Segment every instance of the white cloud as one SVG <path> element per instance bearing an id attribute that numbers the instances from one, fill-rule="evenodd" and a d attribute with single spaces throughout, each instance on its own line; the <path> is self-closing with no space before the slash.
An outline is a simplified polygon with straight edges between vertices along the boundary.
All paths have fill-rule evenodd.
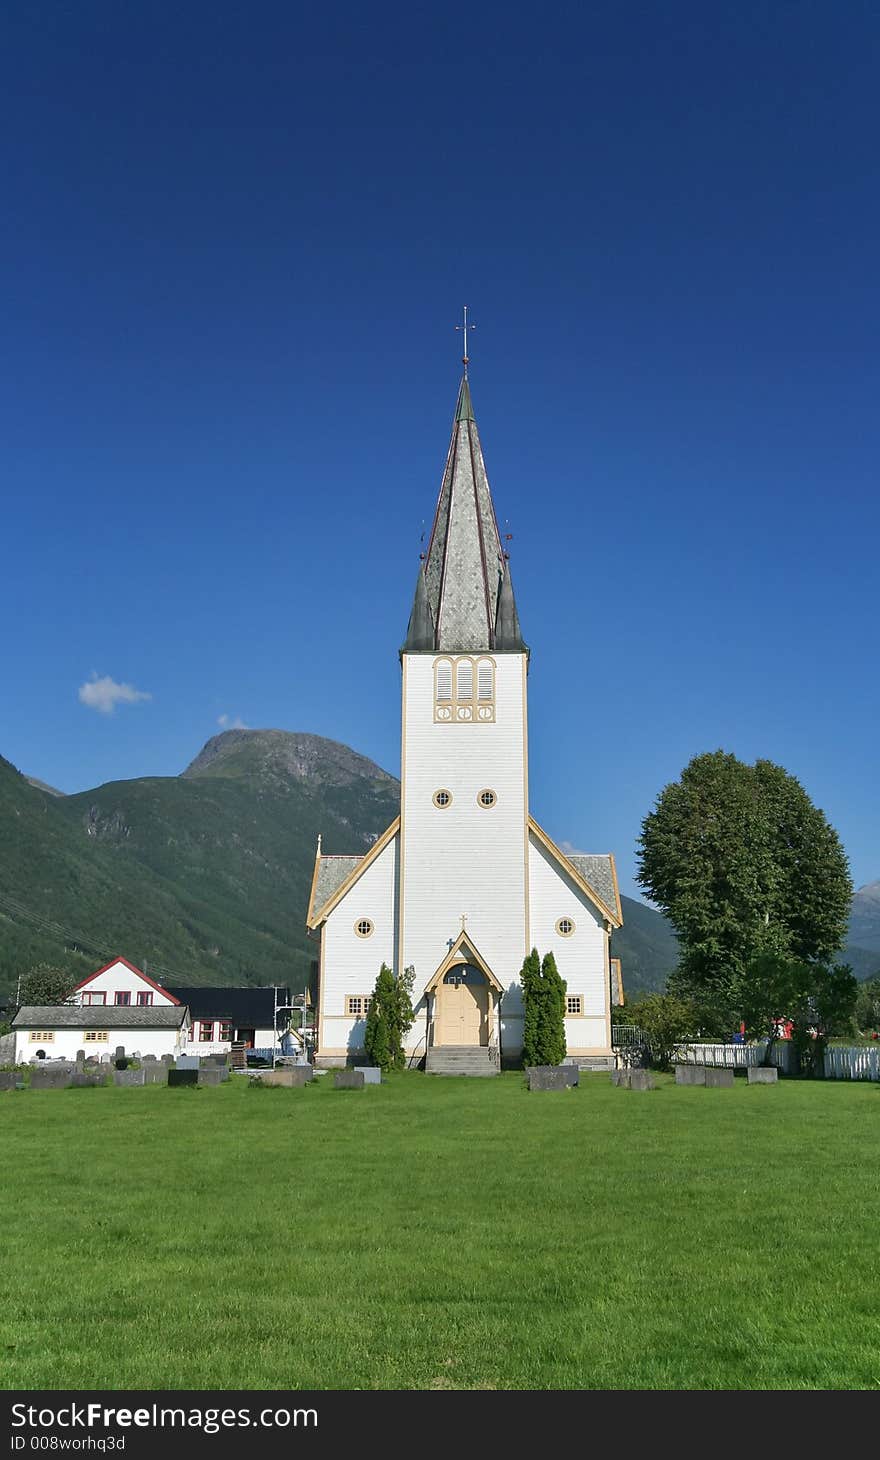
<path id="1" fill-rule="evenodd" d="M 223 729 L 244 729 L 249 728 L 239 715 L 232 719 L 228 714 L 222 714 L 218 717 L 217 724 Z"/>
<path id="2" fill-rule="evenodd" d="M 103 714 L 113 714 L 117 703 L 133 703 L 152 700 L 152 694 L 140 691 L 131 685 L 114 681 L 110 676 L 99 677 L 94 670 L 92 675 L 78 690 L 79 701 L 86 706 Z"/>

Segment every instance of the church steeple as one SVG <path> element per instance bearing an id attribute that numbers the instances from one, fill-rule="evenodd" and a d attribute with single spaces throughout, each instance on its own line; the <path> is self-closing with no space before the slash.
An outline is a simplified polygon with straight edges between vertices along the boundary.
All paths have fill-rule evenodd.
<path id="1" fill-rule="evenodd" d="M 500 539 L 466 374 L 460 384 L 448 454 L 425 562 L 419 576 L 404 652 L 441 652 L 466 653 L 478 651 L 525 652 L 507 562 Z"/>

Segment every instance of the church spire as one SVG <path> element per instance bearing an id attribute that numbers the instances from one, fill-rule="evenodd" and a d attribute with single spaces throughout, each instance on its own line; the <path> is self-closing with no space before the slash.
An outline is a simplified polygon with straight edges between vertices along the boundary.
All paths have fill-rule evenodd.
<path id="1" fill-rule="evenodd" d="M 507 562 L 500 540 L 466 373 L 460 384 L 449 449 L 424 566 L 420 572 L 404 652 L 475 652 L 496 649 L 500 652 L 525 652 Z"/>

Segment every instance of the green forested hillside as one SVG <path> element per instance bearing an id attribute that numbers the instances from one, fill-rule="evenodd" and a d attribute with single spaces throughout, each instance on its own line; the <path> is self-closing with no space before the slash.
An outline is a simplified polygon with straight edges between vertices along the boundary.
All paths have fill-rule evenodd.
<path id="1" fill-rule="evenodd" d="M 63 963 L 82 976 L 100 956 L 118 953 L 183 981 L 223 984 L 285 982 L 301 988 L 315 952 L 303 925 L 319 829 L 327 851 L 363 851 L 397 814 L 397 782 L 364 758 L 319 737 L 266 733 L 229 732 L 210 744 L 184 776 L 110 783 L 72 797 L 52 797 L 31 786 L 8 762 L 0 760 L 0 993 L 12 990 L 21 968 L 41 959 Z"/>

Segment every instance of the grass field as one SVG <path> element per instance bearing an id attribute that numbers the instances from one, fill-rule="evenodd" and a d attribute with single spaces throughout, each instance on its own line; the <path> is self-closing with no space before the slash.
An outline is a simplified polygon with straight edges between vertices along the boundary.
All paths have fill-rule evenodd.
<path id="1" fill-rule="evenodd" d="M 880 1088 L 870 1084 L 794 1082 L 724 1091 L 662 1085 L 650 1094 L 612 1089 L 606 1076 L 585 1076 L 578 1091 L 530 1095 L 517 1074 L 481 1081 L 405 1075 L 361 1092 L 336 1092 L 328 1076 L 306 1089 L 250 1091 L 238 1079 L 219 1089 L 86 1089 L 0 1095 L 0 1133 L 4 1163 L 2 1351 L 5 1388 L 625 1388 L 874 1387 L 880 1385 Z"/>

